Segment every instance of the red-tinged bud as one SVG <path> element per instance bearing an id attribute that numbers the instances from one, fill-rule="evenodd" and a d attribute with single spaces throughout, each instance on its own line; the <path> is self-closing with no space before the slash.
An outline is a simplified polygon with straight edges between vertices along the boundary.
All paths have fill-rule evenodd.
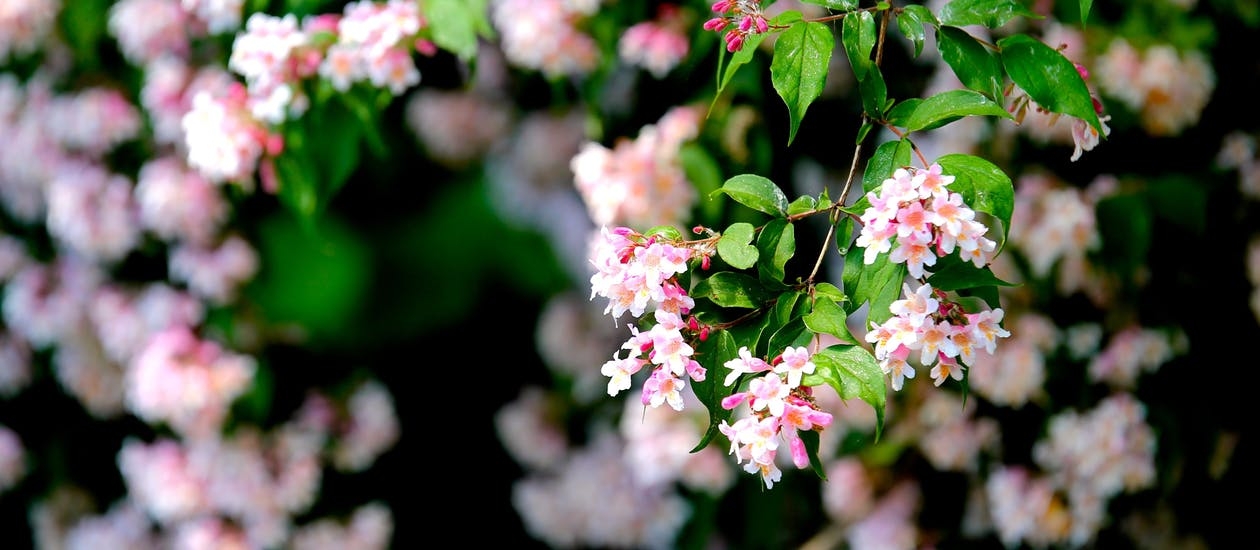
<path id="1" fill-rule="evenodd" d="M 753 16 L 749 15 L 740 20 L 738 27 L 741 32 L 746 33 L 752 28 L 753 24 Z"/>
<path id="2" fill-rule="evenodd" d="M 732 30 L 725 35 L 725 39 L 727 44 L 727 49 L 729 53 L 734 53 L 739 51 L 742 47 L 744 40 L 743 35 L 736 31 Z"/>
<path id="3" fill-rule="evenodd" d="M 770 363 L 771 366 L 776 366 L 781 363 L 782 363 L 784 357 L 780 354 L 772 359 Z"/>
<path id="4" fill-rule="evenodd" d="M 702 256 L 701 266 L 702 270 L 706 270 L 706 271 L 710 268 L 711 264 L 711 260 L 709 256 Z"/>
<path id="5" fill-rule="evenodd" d="M 711 5 L 711 10 L 716 13 L 725 13 L 731 10 L 734 6 L 736 0 L 718 0 Z"/>
<path id="6" fill-rule="evenodd" d="M 755 27 L 758 33 L 764 33 L 768 31 L 768 24 L 764 17 L 757 16 L 755 20 Z"/>
<path id="7" fill-rule="evenodd" d="M 1104 111 L 1104 108 L 1101 102 L 1097 97 L 1091 96 L 1092 104 L 1093 102 L 1094 109 L 1098 115 L 1102 115 Z"/>
<path id="8" fill-rule="evenodd" d="M 1083 79 L 1088 79 L 1090 75 L 1089 71 L 1086 67 L 1079 63 L 1074 63 L 1075 68 Z"/>
<path id="9" fill-rule="evenodd" d="M 728 24 L 728 20 L 723 17 L 717 17 L 706 21 L 703 26 L 704 30 L 709 31 L 718 31 L 724 29 Z"/>
<path id="10" fill-rule="evenodd" d="M 419 38 L 414 42 L 414 47 L 417 52 L 428 57 L 434 57 L 438 52 L 438 48 L 434 43 L 425 39 Z"/>
<path id="11" fill-rule="evenodd" d="M 702 234 L 704 232 L 704 228 L 702 225 L 698 225 L 692 228 L 692 230 L 693 234 L 698 235 Z"/>
<path id="12" fill-rule="evenodd" d="M 707 340 L 710 330 L 710 326 L 703 326 L 700 331 L 699 338 L 702 342 Z"/>
<path id="13" fill-rule="evenodd" d="M 687 323 L 688 328 L 693 331 L 698 330 L 699 324 L 695 317 L 689 317 Z"/>

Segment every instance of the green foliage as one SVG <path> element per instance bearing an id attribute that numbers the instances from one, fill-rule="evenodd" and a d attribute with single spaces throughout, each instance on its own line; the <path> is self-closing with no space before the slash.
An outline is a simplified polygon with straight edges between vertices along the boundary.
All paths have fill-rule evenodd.
<path id="1" fill-rule="evenodd" d="M 1012 80 L 1018 85 L 1038 104 L 1052 112 L 1064 114 L 1084 120 L 1103 135 L 1101 123 L 1096 113 L 1089 90 L 1075 65 L 1061 53 L 1035 38 L 1022 34 L 1014 34 L 998 41 L 1004 68 Z"/>
<path id="2" fill-rule="evenodd" d="M 942 25 L 937 30 L 936 36 L 938 48 L 944 61 L 948 64 L 965 87 L 982 93 L 991 100 L 998 101 L 1003 98 L 1002 90 L 1004 85 L 1005 75 L 1000 59 L 996 52 L 966 31 L 957 27 Z"/>
<path id="3" fill-rule="evenodd" d="M 831 55 L 834 47 L 834 39 L 830 28 L 821 23 L 810 22 L 793 25 L 776 40 L 774 46 L 775 51 L 771 68 L 771 79 L 774 87 L 787 105 L 791 124 L 788 139 L 788 145 L 794 140 L 801 121 L 811 103 L 821 95 L 827 77 Z"/>
<path id="4" fill-rule="evenodd" d="M 759 257 L 759 252 L 758 248 L 750 244 L 754 237 L 754 229 L 751 224 L 744 222 L 737 222 L 727 228 L 717 242 L 717 250 L 719 255 L 727 264 L 737 269 L 746 269 L 752 267 L 757 261 Z"/>
<path id="5" fill-rule="evenodd" d="M 788 200 L 782 190 L 769 179 L 755 174 L 742 174 L 729 178 L 718 192 L 724 193 L 741 204 L 758 211 L 774 216 L 785 216 L 788 208 Z"/>
<path id="6" fill-rule="evenodd" d="M 886 399 L 886 390 L 883 373 L 871 352 L 859 346 L 840 344 L 836 344 L 821 350 L 812 357 L 816 367 L 815 373 L 804 377 L 802 384 L 812 386 L 826 384 L 835 389 L 842 399 L 860 399 L 871 405 L 876 413 L 876 438 L 878 439 L 883 428 Z"/>
<path id="7" fill-rule="evenodd" d="M 1031 10 L 1018 0 L 952 0 L 941 8 L 939 18 L 942 25 L 947 25 L 961 27 L 972 25 L 979 25 L 991 28 L 998 28 L 1018 17 L 1030 19 L 1042 19 L 1042 17 Z"/>

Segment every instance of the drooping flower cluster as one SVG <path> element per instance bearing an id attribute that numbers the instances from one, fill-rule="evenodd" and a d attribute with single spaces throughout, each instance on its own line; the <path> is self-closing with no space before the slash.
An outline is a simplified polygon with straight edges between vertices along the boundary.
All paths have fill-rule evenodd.
<path id="1" fill-rule="evenodd" d="M 759 474 L 768 489 L 783 476 L 776 463 L 777 452 L 781 440 L 788 443 L 793 463 L 799 468 L 808 468 L 810 463 L 807 448 L 798 431 L 820 431 L 831 424 L 833 416 L 818 409 L 813 398 L 811 387 L 802 385 L 803 375 L 815 373 L 816 366 L 812 361 L 812 354 L 804 347 L 787 347 L 769 363 L 753 355 L 745 345 L 738 350 L 738 357 L 725 362 L 724 366 L 730 370 L 723 384 L 731 387 L 742 375 L 764 373 L 749 379 L 746 391 L 738 391 L 723 399 L 720 406 L 730 411 L 747 402 L 750 414 L 729 425 L 724 419 L 718 428 L 731 442 L 729 453 L 735 455 L 737 463 L 743 464 L 746 472 Z"/>
<path id="2" fill-rule="evenodd" d="M 707 260 L 706 253 L 646 236 L 623 226 L 609 231 L 605 226 L 601 231 L 602 239 L 592 260 L 598 272 L 591 277 L 592 299 L 597 295 L 610 300 L 604 312 L 616 319 L 628 311 L 636 318 L 643 316 L 650 306 L 654 311 L 655 323 L 650 330 L 641 333 L 635 325 L 630 327 L 633 336 L 620 347 L 628 352 L 623 359 L 618 351 L 600 370 L 609 377 L 608 392 L 611 397 L 631 387 L 631 377 L 646 365 L 656 365 L 643 387 L 642 402 L 655 408 L 666 402 L 676 410 L 683 410 L 682 390 L 685 386 L 684 376 L 696 382 L 705 380 L 705 369 L 692 358 L 694 350 L 688 343 L 683 331 L 705 331 L 693 320 L 683 320 L 694 306 L 694 301 L 679 284 L 675 276 L 686 272 L 688 260 L 698 253 Z"/>
<path id="3" fill-rule="evenodd" d="M 727 51 L 732 53 L 741 50 L 749 35 L 768 32 L 769 26 L 768 22 L 761 8 L 761 0 L 718 0 L 710 7 L 717 16 L 705 22 L 703 28 L 708 31 L 722 32 Z"/>
<path id="4" fill-rule="evenodd" d="M 681 145 L 699 135 L 703 112 L 697 106 L 679 106 L 671 109 L 655 124 L 644 126 L 636 139 L 621 139 L 611 148 L 588 141 L 570 162 L 576 186 L 588 208 L 592 220 L 598 225 L 622 224 L 637 227 L 648 227 L 682 223 L 699 197 L 696 188 L 687 180 L 679 153 Z"/>
<path id="5" fill-rule="evenodd" d="M 979 268 L 990 263 L 997 243 L 985 237 L 988 227 L 975 220 L 975 212 L 963 202 L 963 196 L 945 189 L 956 177 L 943 174 L 940 165 L 935 163 L 925 170 L 910 167 L 897 169 L 890 178 L 885 179 L 878 192 L 870 191 L 865 195 L 871 206 L 859 217 L 863 225 L 855 244 L 864 248 L 864 264 L 871 265 L 881 253 L 889 252 L 889 260 L 895 263 L 906 263 L 912 278 L 923 279 L 926 268 L 936 264 L 937 259 L 958 250 L 961 257 Z"/>
<path id="6" fill-rule="evenodd" d="M 903 386 L 905 378 L 915 378 L 914 360 L 924 367 L 931 367 L 930 375 L 939 387 L 949 377 L 962 381 L 964 368 L 974 363 L 979 352 L 994 353 L 997 339 L 1010 336 L 1010 332 L 1000 326 L 1005 312 L 1000 308 L 971 313 L 965 312 L 959 304 L 949 300 L 945 293 L 933 289 L 930 284 L 923 284 L 913 291 L 908 284 L 903 284 L 905 298 L 893 302 L 890 306 L 893 316 L 881 324 L 871 320 L 871 328 L 864 337 L 867 342 L 875 344 L 874 354 L 884 373 L 890 377 L 893 389 L 899 391 Z"/>

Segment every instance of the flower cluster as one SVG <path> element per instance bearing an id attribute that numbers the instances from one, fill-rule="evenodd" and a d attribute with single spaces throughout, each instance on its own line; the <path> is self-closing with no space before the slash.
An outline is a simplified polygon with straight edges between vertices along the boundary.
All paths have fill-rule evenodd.
<path id="1" fill-rule="evenodd" d="M 710 7 L 718 16 L 706 21 L 703 26 L 704 30 L 723 32 L 723 36 L 728 52 L 735 52 L 741 50 L 749 35 L 765 33 L 769 30 L 769 25 L 761 6 L 760 0 L 718 0 Z"/>
<path id="2" fill-rule="evenodd" d="M 875 344 L 874 354 L 885 374 L 890 376 L 893 389 L 899 391 L 903 386 L 905 378 L 914 378 L 915 371 L 909 360 L 915 359 L 925 367 L 931 366 L 930 374 L 938 387 L 949 377 L 961 381 L 964 368 L 974 362 L 979 351 L 993 354 L 997 338 L 1011 335 L 1000 324 L 1005 312 L 1000 308 L 967 314 L 958 303 L 949 301 L 945 293 L 933 289 L 930 284 L 924 284 L 912 291 L 909 284 L 903 284 L 905 298 L 893 302 L 890 307 L 894 315 L 882 324 L 871 321 L 871 330 L 866 334 L 865 341 Z M 917 352 L 917 357 L 910 356 L 912 351 Z"/>
<path id="3" fill-rule="evenodd" d="M 727 387 L 732 385 L 744 374 L 766 373 L 749 379 L 746 391 L 736 392 L 722 400 L 722 407 L 730 411 L 745 403 L 749 405 L 750 413 L 732 424 L 722 421 L 718 428 L 731 442 L 729 453 L 735 455 L 737 463 L 744 464 L 745 471 L 760 474 L 767 488 L 772 488 L 774 483 L 780 480 L 782 474 L 776 464 L 776 456 L 780 440 L 787 440 L 794 464 L 799 468 L 808 468 L 810 461 L 805 443 L 799 436 L 798 431 L 821 430 L 832 423 L 832 414 L 819 410 L 813 399 L 811 387 L 802 385 L 803 375 L 815 373 L 816 366 L 812 361 L 812 354 L 804 347 L 788 347 L 769 363 L 752 355 L 746 346 L 740 348 L 738 357 L 725 362 L 724 366 L 731 370 L 724 382 Z"/>
<path id="4" fill-rule="evenodd" d="M 707 332 L 693 319 L 683 320 L 694 306 L 694 301 L 678 283 L 676 276 L 686 272 L 688 261 L 698 252 L 694 249 L 679 246 L 620 227 L 610 231 L 606 227 L 600 230 L 603 238 L 593 262 L 598 270 L 591 278 L 592 300 L 596 295 L 609 299 L 605 312 L 616 319 L 628 310 L 634 317 L 641 317 L 650 306 L 654 309 L 655 325 L 644 333 L 631 325 L 632 337 L 620 347 L 628 351 L 626 358 L 618 357 L 619 351 L 600 370 L 609 377 L 608 392 L 611 397 L 631 386 L 631 377 L 647 364 L 657 365 L 643 387 L 642 402 L 656 408 L 665 402 L 676 410 L 683 410 L 684 375 L 697 382 L 705 380 L 705 369 L 691 357 L 694 352 L 682 330 L 699 331 L 702 338 Z"/>
<path id="5" fill-rule="evenodd" d="M 917 279 L 924 278 L 926 267 L 935 265 L 938 258 L 958 250 L 961 257 L 980 268 L 990 263 L 997 243 L 985 237 L 988 227 L 975 220 L 975 212 L 963 202 L 963 196 L 945 189 L 956 177 L 943 174 L 940 165 L 934 163 L 928 169 L 900 168 L 884 181 L 878 192 L 868 192 L 866 198 L 871 204 L 860 217 L 863 226 L 855 244 L 864 248 L 864 264 L 871 265 L 880 253 L 890 252 L 889 259 L 894 263 L 906 263 L 911 276 Z M 892 249 L 894 238 L 898 247 Z"/>

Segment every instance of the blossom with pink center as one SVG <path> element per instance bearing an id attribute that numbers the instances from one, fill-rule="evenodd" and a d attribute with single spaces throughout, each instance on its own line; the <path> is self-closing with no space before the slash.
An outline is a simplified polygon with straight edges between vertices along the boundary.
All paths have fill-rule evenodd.
<path id="1" fill-rule="evenodd" d="M 905 298 L 893 301 L 890 305 L 890 310 L 894 315 L 908 319 L 912 328 L 917 329 L 923 326 L 929 316 L 937 313 L 940 301 L 933 297 L 933 287 L 929 284 L 922 284 L 912 292 L 908 283 L 903 283 L 903 290 Z"/>
<path id="2" fill-rule="evenodd" d="M 957 357 L 959 352 L 951 337 L 954 333 L 963 327 L 957 328 L 948 321 L 943 320 L 938 322 L 930 321 L 925 323 L 921 328 L 917 341 L 920 351 L 920 364 L 929 365 L 939 356 L 950 359 Z"/>
<path id="3" fill-rule="evenodd" d="M 726 368 L 731 369 L 724 381 L 723 385 L 728 386 L 732 385 L 740 375 L 771 370 L 771 366 L 759 358 L 753 357 L 747 346 L 741 346 L 738 352 L 738 357 L 727 361 L 723 364 Z"/>
<path id="4" fill-rule="evenodd" d="M 804 346 L 794 348 L 788 347 L 781 354 L 782 361 L 773 368 L 774 372 L 780 374 L 787 373 L 787 388 L 795 388 L 800 386 L 803 375 L 815 373 L 816 366 L 812 361 L 812 355 Z"/>
<path id="5" fill-rule="evenodd" d="M 940 386 L 947 378 L 952 378 L 959 381 L 963 380 L 964 370 L 965 367 L 957 362 L 957 360 L 951 357 L 941 356 L 931 370 L 930 375 L 936 386 Z"/>
<path id="6" fill-rule="evenodd" d="M 896 247 L 889 254 L 889 260 L 894 263 L 903 263 L 907 264 L 909 274 L 918 280 L 925 276 L 925 268 L 935 265 L 937 257 L 930 247 L 930 242 L 915 240 L 911 235 L 909 238 L 899 239 Z"/>
<path id="7" fill-rule="evenodd" d="M 914 379 L 916 371 L 913 366 L 908 363 L 907 359 L 911 350 L 906 345 L 901 345 L 896 348 L 880 361 L 881 372 L 890 377 L 891 386 L 896 391 L 900 391 L 904 384 L 904 379 Z"/>
<path id="8" fill-rule="evenodd" d="M 1010 332 L 1000 326 L 1005 312 L 1000 308 L 982 311 L 974 314 L 967 314 L 967 320 L 977 336 L 978 341 L 982 342 L 985 350 L 991 354 L 995 351 L 997 338 L 1010 337 Z"/>
<path id="9" fill-rule="evenodd" d="M 642 403 L 655 408 L 666 402 L 675 410 L 680 412 L 683 408 L 684 404 L 680 391 L 686 386 L 683 379 L 674 375 L 666 368 L 661 367 L 654 370 L 644 385 L 642 391 Z"/>
<path id="10" fill-rule="evenodd" d="M 776 373 L 771 372 L 764 376 L 752 379 L 749 384 L 750 406 L 753 411 L 767 410 L 772 416 L 777 417 L 782 415 L 786 403 L 785 400 L 791 392 L 791 388 L 783 382 L 782 378 Z"/>

